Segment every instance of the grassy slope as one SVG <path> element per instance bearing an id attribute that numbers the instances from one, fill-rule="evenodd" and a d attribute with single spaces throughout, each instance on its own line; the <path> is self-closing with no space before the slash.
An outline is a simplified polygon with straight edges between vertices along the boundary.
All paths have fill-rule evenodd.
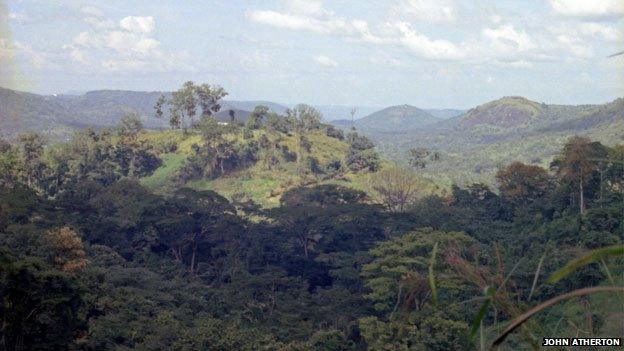
<path id="1" fill-rule="evenodd" d="M 184 186 L 199 190 L 213 190 L 229 198 L 237 194 L 246 196 L 265 207 L 277 206 L 282 193 L 292 187 L 317 183 L 322 184 L 337 184 L 369 192 L 368 181 L 369 173 L 348 173 L 341 179 L 320 180 L 313 177 L 300 175 L 297 163 L 289 163 L 281 164 L 271 170 L 265 169 L 259 162 L 252 167 L 234 172 L 216 179 L 203 179 L 190 182 Z M 191 153 L 191 146 L 195 143 L 201 143 L 200 135 L 185 135 L 178 131 L 166 131 L 145 133 L 142 138 L 157 149 L 165 149 L 168 144 L 174 143 L 178 146 L 176 152 L 164 152 L 159 154 L 164 164 L 151 175 L 142 179 L 141 183 L 155 192 L 163 194 L 170 193 L 176 186 L 174 180 L 177 172 L 183 165 L 185 160 Z M 311 156 L 315 157 L 322 166 L 333 159 L 343 160 L 349 146 L 343 142 L 320 133 L 312 133 L 307 135 L 311 145 Z M 289 150 L 297 150 L 297 137 L 281 135 L 281 143 L 288 146 Z M 241 137 L 236 135 L 228 135 L 229 140 Z M 258 138 L 265 132 L 256 132 L 254 138 Z M 382 166 L 389 166 L 389 161 L 383 161 Z M 422 185 L 429 190 L 429 185 Z"/>

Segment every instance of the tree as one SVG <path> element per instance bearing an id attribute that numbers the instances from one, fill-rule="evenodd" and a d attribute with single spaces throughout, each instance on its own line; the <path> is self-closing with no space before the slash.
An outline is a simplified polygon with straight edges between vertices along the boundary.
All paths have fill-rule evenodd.
<path id="1" fill-rule="evenodd" d="M 352 149 L 360 151 L 371 149 L 375 146 L 367 137 L 360 135 L 356 132 L 352 132 L 347 134 L 346 139 Z"/>
<path id="2" fill-rule="evenodd" d="M 388 210 L 392 211 L 401 212 L 405 210 L 406 206 L 415 201 L 417 197 L 420 186 L 417 176 L 409 170 L 404 169 L 394 165 L 393 167 L 385 168 L 371 175 L 369 179 L 370 186 L 378 193 L 381 201 Z"/>
<path id="3" fill-rule="evenodd" d="M 139 133 L 143 130 L 143 124 L 141 120 L 139 115 L 135 114 L 131 114 L 123 117 L 117 126 L 117 130 L 118 136 L 131 142 L 135 142 Z"/>
<path id="4" fill-rule="evenodd" d="M 458 250 L 462 254 L 468 254 L 477 242 L 463 233 L 436 231 L 429 229 L 420 229 L 379 243 L 369 251 L 372 257 L 371 261 L 363 266 L 362 275 L 370 293 L 364 296 L 373 303 L 379 317 L 364 317 L 359 320 L 362 336 L 371 349 L 386 350 L 422 349 L 427 350 L 450 350 L 469 349 L 469 341 L 467 337 L 468 326 L 454 308 L 446 304 L 460 297 L 465 288 L 460 277 L 455 274 L 453 268 L 443 257 Z M 435 303 L 431 279 L 432 273 L 436 288 L 442 300 Z M 434 246 L 438 248 L 439 254 L 433 257 Z"/>
<path id="5" fill-rule="evenodd" d="M 120 138 L 122 147 L 128 148 L 129 153 L 128 158 L 128 176 L 132 178 L 136 176 L 138 151 L 141 146 L 137 139 L 138 135 L 143 129 L 143 123 L 138 115 L 134 114 L 132 115 L 128 115 L 122 118 L 117 127 L 117 134 Z"/>
<path id="6" fill-rule="evenodd" d="M 212 86 L 208 84 L 195 85 L 193 81 L 186 81 L 180 89 L 172 93 L 171 99 L 167 100 L 164 95 L 160 96 L 155 105 L 156 117 L 163 117 L 163 106 L 168 103 L 169 107 L 170 117 L 169 123 L 172 129 L 179 129 L 184 122 L 185 127 L 189 126 L 194 126 L 198 105 L 201 109 L 201 117 L 208 117 L 219 111 L 221 107 L 219 102 L 223 97 L 227 96 L 227 92 L 222 88 L 218 86 Z"/>
<path id="7" fill-rule="evenodd" d="M 248 129 L 253 130 L 260 129 L 262 126 L 264 121 L 268 116 L 270 111 L 267 106 L 260 105 L 255 107 L 253 111 L 250 114 L 247 121 L 246 126 Z"/>
<path id="8" fill-rule="evenodd" d="M 299 134 L 298 137 L 298 158 L 302 163 L 306 155 L 311 152 L 311 148 L 312 146 L 310 142 L 304 134 Z"/>
<path id="9" fill-rule="evenodd" d="M 118 161 L 121 167 L 123 174 L 132 178 L 150 173 L 161 164 L 161 160 L 151 153 L 150 147 L 143 141 L 139 140 L 138 136 L 143 131 L 143 125 L 138 115 L 128 115 L 123 118 L 117 127 L 117 131 L 119 139 L 116 150 Z"/>
<path id="10" fill-rule="evenodd" d="M 181 120 L 180 110 L 178 106 L 172 104 L 170 108 L 170 116 L 169 123 L 172 129 L 180 129 L 181 125 Z"/>
<path id="11" fill-rule="evenodd" d="M 62 228 L 46 231 L 45 236 L 49 249 L 49 254 L 51 257 L 53 264 L 62 271 L 68 272 L 72 272 L 83 269 L 87 264 L 86 254 L 83 248 L 80 236 L 73 230 L 67 227 L 62 227 Z"/>
<path id="12" fill-rule="evenodd" d="M 164 115 L 164 110 L 163 112 L 164 105 L 168 104 L 167 103 L 167 99 L 162 93 L 157 100 L 154 109 L 155 107 L 155 113 L 157 118 L 162 119 Z"/>
<path id="13" fill-rule="evenodd" d="M 270 212 L 282 225 L 285 235 L 289 238 L 296 248 L 301 250 L 306 261 L 311 260 L 313 253 L 334 250 L 338 247 L 349 247 L 353 250 L 362 249 L 381 237 L 381 230 L 374 225 L 378 218 L 375 212 L 379 212 L 378 206 L 364 205 L 366 196 L 363 192 L 335 185 L 323 185 L 319 186 L 296 188 L 284 193 L 280 201 L 281 206 Z"/>
<path id="14" fill-rule="evenodd" d="M 287 133 L 291 131 L 291 126 L 286 119 L 280 116 L 275 113 L 269 113 L 266 120 L 265 126 L 266 130 L 270 133 Z"/>
<path id="15" fill-rule="evenodd" d="M 342 130 L 331 125 L 324 125 L 325 133 L 327 136 L 340 140 L 344 140 L 344 134 Z"/>
<path id="16" fill-rule="evenodd" d="M 356 131 L 347 134 L 346 139 L 349 145 L 346 156 L 345 163 L 350 170 L 354 172 L 358 172 L 363 170 L 376 171 L 379 167 L 380 162 L 378 154 L 373 150 L 374 145 L 366 136 L 360 136 Z"/>
<path id="17" fill-rule="evenodd" d="M 311 106 L 304 104 L 298 104 L 292 109 L 286 110 L 287 117 L 297 121 L 298 126 L 302 129 L 308 131 L 312 130 L 316 130 L 320 127 L 321 123 L 322 116 L 320 112 Z"/>
<path id="18" fill-rule="evenodd" d="M 0 139 L 0 186 L 7 186 L 11 187 L 18 181 L 19 177 L 20 159 L 19 150 L 11 144 Z"/>
<path id="19" fill-rule="evenodd" d="M 225 239 L 230 234 L 239 230 L 240 223 L 235 216 L 235 208 L 223 197 L 211 191 L 202 191 L 198 192 L 185 188 L 177 191 L 164 209 L 167 215 L 155 220 L 154 224 L 157 229 L 158 240 L 172 255 L 175 260 L 187 266 L 190 275 L 196 275 L 201 260 L 210 256 L 210 248 L 215 243 Z"/>
<path id="20" fill-rule="evenodd" d="M 32 188 L 41 190 L 41 184 L 44 180 L 44 174 L 46 166 L 42 159 L 44 148 L 44 141 L 42 137 L 35 133 L 28 133 L 19 135 L 18 140 L 20 147 L 20 152 L 21 164 L 23 168 L 23 177 L 26 181 L 27 185 Z"/>
<path id="21" fill-rule="evenodd" d="M 379 155 L 375 151 L 371 149 L 361 150 L 350 148 L 347 152 L 345 163 L 350 170 L 354 172 L 367 171 L 374 172 L 378 170 L 380 165 Z"/>
<path id="22" fill-rule="evenodd" d="M 16 261 L 0 252 L 0 318 L 2 325 L 0 332 L 0 349 L 10 351 L 41 350 L 64 350 L 71 349 L 75 335 L 83 331 L 81 327 L 83 322 L 80 311 L 84 304 L 81 293 L 73 279 L 61 272 L 52 269 L 38 260 L 32 259 Z"/>
<path id="23" fill-rule="evenodd" d="M 605 157 L 607 153 L 606 149 L 598 142 L 594 142 L 584 137 L 574 136 L 568 140 L 559 156 L 552 162 L 551 166 L 562 180 L 576 184 L 578 190 L 579 210 L 580 214 L 585 214 L 586 208 L 586 201 L 585 194 L 587 190 L 586 188 L 593 174 L 597 173 L 599 168 L 598 163 L 596 159 Z"/>
<path id="24" fill-rule="evenodd" d="M 197 89 L 192 81 L 188 81 L 183 84 L 183 87 L 176 92 L 174 92 L 174 101 L 177 100 L 177 101 L 173 103 L 180 105 L 180 110 L 185 112 L 187 118 L 188 118 L 190 126 L 192 127 L 194 123 L 194 118 L 196 114 L 197 110 L 197 100 L 196 93 Z"/>
<path id="25" fill-rule="evenodd" d="M 202 109 L 202 117 L 211 116 L 220 110 L 221 106 L 219 103 L 221 99 L 228 95 L 226 91 L 222 87 L 216 86 L 212 86 L 208 84 L 203 84 L 199 86 L 195 86 L 195 91 L 197 95 L 197 98 Z M 233 122 L 233 113 L 231 113 L 230 116 Z"/>
<path id="26" fill-rule="evenodd" d="M 438 152 L 433 152 L 425 148 L 413 148 L 408 151 L 409 158 L 408 162 L 411 167 L 424 169 L 429 161 L 438 161 L 440 157 Z"/>
<path id="27" fill-rule="evenodd" d="M 498 171 L 496 176 L 501 194 L 505 199 L 524 212 L 526 211 L 528 206 L 536 201 L 546 195 L 549 189 L 550 179 L 545 169 L 537 166 L 528 165 L 515 161 L 505 168 Z"/>
<path id="28" fill-rule="evenodd" d="M 198 127 L 201 133 L 204 142 L 206 146 L 211 148 L 215 148 L 222 139 L 224 131 L 222 127 L 213 116 L 210 116 L 205 117 L 199 122 Z"/>

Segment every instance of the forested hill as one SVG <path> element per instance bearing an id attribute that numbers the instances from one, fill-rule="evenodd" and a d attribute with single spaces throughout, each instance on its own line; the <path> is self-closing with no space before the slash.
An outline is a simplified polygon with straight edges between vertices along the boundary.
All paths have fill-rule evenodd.
<path id="1" fill-rule="evenodd" d="M 221 87 L 188 82 L 173 95 L 156 101 L 156 115 L 173 106 L 174 113 L 163 118 L 172 130 L 148 132 L 137 115 L 125 116 L 113 129 L 82 129 L 65 142 L 48 144 L 36 133 L 21 134 L 15 141 L 0 143 L 0 349 L 10 351 L 43 350 L 280 350 L 284 351 L 479 350 L 502 341 L 500 350 L 537 349 L 542 337 L 586 335 L 615 338 L 621 335 L 623 297 L 620 277 L 624 275 L 622 236 L 624 229 L 624 145 L 609 146 L 580 136 L 567 139 L 548 169 L 511 160 L 495 174 L 498 190 L 479 183 L 440 189 L 420 177 L 416 171 L 385 162 L 369 139 L 354 131 L 346 133 L 321 121 L 321 114 L 311 106 L 299 105 L 281 115 L 264 106 L 254 107 L 245 123 L 235 118 L 223 123 L 214 118 L 225 92 Z M 504 125 L 534 121 L 544 107 L 531 105 L 505 119 Z M 466 124 L 494 123 L 488 108 L 469 112 Z M 514 332 L 503 332 L 527 311 L 546 309 L 533 315 Z M 426 167 L 426 153 L 413 153 L 412 168 Z M 594 120 L 605 122 L 615 106 L 599 108 Z"/>
<path id="2" fill-rule="evenodd" d="M 547 166 L 562 147 L 567 139 L 575 135 L 582 135 L 609 145 L 613 145 L 622 142 L 624 134 L 624 99 L 618 99 L 602 105 L 552 105 L 536 102 L 520 97 L 506 97 L 476 107 L 459 116 L 436 123 L 415 128 L 396 128 L 392 131 L 382 130 L 361 129 L 362 133 L 373 139 L 381 152 L 390 157 L 408 164 L 412 155 L 426 153 L 436 155 L 421 172 L 440 179 L 445 177 L 447 184 L 454 182 L 466 184 L 475 181 L 493 182 L 496 171 L 513 159 L 541 166 Z"/>
<path id="3" fill-rule="evenodd" d="M 500 194 L 480 183 L 439 192 L 425 186 L 412 171 L 383 164 L 367 139 L 356 134 L 341 135 L 339 131 L 318 123 L 314 110 L 301 106 L 289 120 L 259 107 L 244 124 L 220 124 L 209 115 L 188 131 L 144 132 L 138 119 L 127 118 L 113 131 L 86 130 L 73 136 L 69 142 L 45 147 L 38 135 L 24 135 L 14 144 L 0 143 L 0 284 L 1 314 L 0 345 L 3 350 L 244 350 L 318 351 L 323 350 L 476 350 L 491 344 L 516 317 L 554 297 L 562 302 L 532 316 L 518 331 L 507 336 L 499 350 L 528 349 L 543 337 L 579 335 L 579 326 L 595 337 L 621 336 L 623 296 L 617 293 L 624 270 L 622 259 L 624 147 L 611 148 L 581 137 L 569 139 L 549 170 L 515 161 L 497 173 Z M 274 202 L 263 204 L 255 201 L 274 190 Z M 231 177 L 239 180 L 223 188 L 218 183 Z M 565 299 L 567 294 L 587 294 L 583 299 Z M 224 189 L 236 190 L 225 197 L 220 194 Z"/>
<path id="4" fill-rule="evenodd" d="M 424 126 L 433 124 L 442 120 L 426 111 L 410 105 L 400 105 L 385 108 L 362 118 L 354 121 L 353 126 L 365 133 L 375 134 L 376 133 L 393 132 L 409 130 L 415 130 Z M 349 129 L 352 125 L 350 120 L 339 120 L 330 122 L 344 129 Z"/>

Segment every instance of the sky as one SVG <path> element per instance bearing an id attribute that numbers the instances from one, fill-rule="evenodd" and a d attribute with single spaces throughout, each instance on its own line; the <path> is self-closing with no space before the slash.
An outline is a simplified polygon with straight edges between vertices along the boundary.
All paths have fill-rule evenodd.
<path id="1" fill-rule="evenodd" d="M 301 102 L 319 105 L 380 106 L 409 104 L 425 108 L 469 108 L 503 96 L 520 95 L 539 102 L 568 104 L 603 103 L 624 95 L 624 55 L 608 58 L 610 54 L 624 50 L 624 0 L 525 0 L 521 1 L 441 0 L 334 1 L 302 0 L 250 1 L 240 0 L 202 0 L 167 1 L 149 0 L 64 1 L 44 0 L 0 0 L 0 86 L 44 94 L 79 92 L 98 89 L 118 89 L 160 91 L 174 90 L 187 80 L 224 86 L 232 99 L 265 100 L 291 104 Z"/>

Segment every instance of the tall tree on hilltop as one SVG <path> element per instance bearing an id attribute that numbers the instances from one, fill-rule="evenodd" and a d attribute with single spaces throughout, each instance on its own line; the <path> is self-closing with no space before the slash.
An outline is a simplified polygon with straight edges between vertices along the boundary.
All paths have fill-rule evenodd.
<path id="1" fill-rule="evenodd" d="M 219 102 L 222 98 L 228 95 L 226 91 L 222 87 L 216 86 L 212 86 L 208 84 L 203 84 L 195 87 L 195 92 L 196 92 L 199 104 L 202 109 L 202 117 L 211 116 L 220 110 L 221 106 Z"/>
<path id="2" fill-rule="evenodd" d="M 289 109 L 286 111 L 287 117 L 291 119 L 296 121 L 299 128 L 307 131 L 311 130 L 315 130 L 320 127 L 321 123 L 322 116 L 320 112 L 313 107 L 305 104 L 297 104 L 293 109 Z"/>
<path id="3" fill-rule="evenodd" d="M 157 100 L 155 106 L 154 105 L 156 117 L 162 119 L 164 115 L 164 111 L 163 109 L 166 104 L 167 104 L 167 99 L 162 93 Z"/>
<path id="4" fill-rule="evenodd" d="M 173 93 L 172 98 L 172 105 L 176 107 L 176 110 L 182 112 L 186 117 L 190 123 L 190 126 L 193 126 L 194 118 L 197 112 L 197 108 L 196 87 L 192 81 L 188 81 L 183 84 L 183 87 Z M 188 126 L 188 121 L 184 126 Z"/>
<path id="5" fill-rule="evenodd" d="M 180 89 L 172 93 L 171 99 L 167 100 L 164 95 L 161 95 L 154 106 L 157 117 L 162 118 L 164 114 L 163 109 L 164 105 L 169 105 L 170 118 L 169 123 L 172 129 L 179 129 L 182 125 L 194 127 L 195 122 L 195 117 L 197 114 L 198 104 L 201 109 L 201 117 L 208 117 L 219 111 L 221 107 L 219 102 L 223 97 L 227 96 L 227 92 L 220 86 L 212 86 L 208 84 L 195 85 L 193 81 L 186 81 Z"/>
<path id="6" fill-rule="evenodd" d="M 270 111 L 267 106 L 260 105 L 255 107 L 253 111 L 250 114 L 247 121 L 246 126 L 248 129 L 252 130 L 261 128 L 264 121 L 268 118 Z"/>

